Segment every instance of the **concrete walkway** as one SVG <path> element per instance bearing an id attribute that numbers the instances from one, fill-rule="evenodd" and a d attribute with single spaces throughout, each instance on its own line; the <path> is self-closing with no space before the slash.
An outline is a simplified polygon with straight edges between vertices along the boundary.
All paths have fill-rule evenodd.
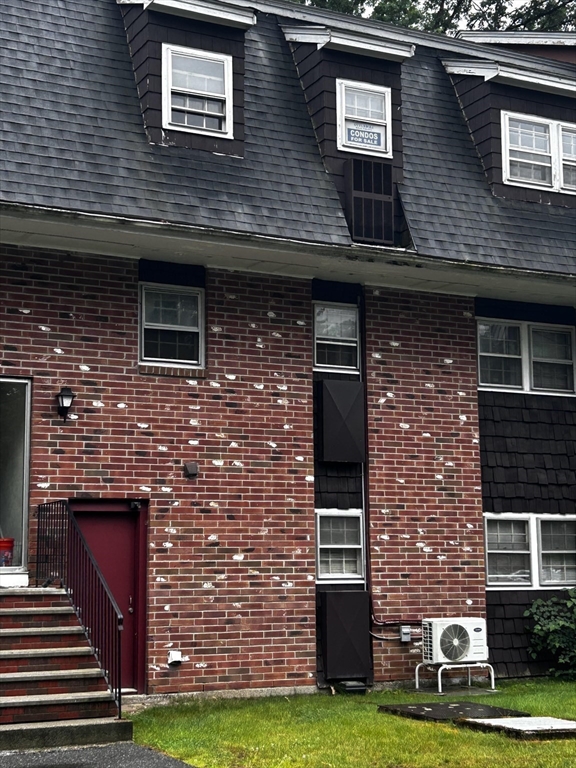
<path id="1" fill-rule="evenodd" d="M 130 742 L 123 742 L 99 746 L 94 746 L 23 751 L 0 751 L 0 768 L 194 768 L 188 764 Z"/>

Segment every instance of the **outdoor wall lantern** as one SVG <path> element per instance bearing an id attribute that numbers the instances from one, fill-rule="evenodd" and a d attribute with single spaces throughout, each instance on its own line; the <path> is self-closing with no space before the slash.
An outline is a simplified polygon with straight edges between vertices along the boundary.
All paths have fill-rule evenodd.
<path id="1" fill-rule="evenodd" d="M 68 413 L 76 396 L 69 387 L 62 387 L 59 393 L 55 396 L 58 406 L 58 414 L 62 417 L 64 422 L 67 420 Z"/>

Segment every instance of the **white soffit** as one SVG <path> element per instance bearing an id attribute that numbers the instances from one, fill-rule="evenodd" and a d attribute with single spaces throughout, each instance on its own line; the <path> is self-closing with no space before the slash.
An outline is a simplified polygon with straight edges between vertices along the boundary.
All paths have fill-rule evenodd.
<path id="1" fill-rule="evenodd" d="M 308 43 L 316 45 L 318 49 L 325 47 L 332 49 L 355 53 L 355 54 L 398 61 L 402 61 L 414 55 L 415 45 L 411 44 L 388 41 L 368 35 L 356 35 L 339 31 L 322 26 L 288 25 L 282 25 L 282 29 L 288 42 Z"/>
<path id="2" fill-rule="evenodd" d="M 471 60 L 457 59 L 455 60 L 443 60 L 443 64 L 448 74 L 466 75 L 483 77 L 485 81 L 491 80 L 499 83 L 567 96 L 576 96 L 576 80 L 562 77 L 539 74 L 525 70 L 492 62 L 483 61 L 475 59 Z"/>
<path id="3" fill-rule="evenodd" d="M 223 25 L 244 28 L 248 28 L 256 23 L 256 15 L 252 8 L 234 6 L 213 0 L 144 0 L 143 4 L 144 10 L 156 11 Z"/>

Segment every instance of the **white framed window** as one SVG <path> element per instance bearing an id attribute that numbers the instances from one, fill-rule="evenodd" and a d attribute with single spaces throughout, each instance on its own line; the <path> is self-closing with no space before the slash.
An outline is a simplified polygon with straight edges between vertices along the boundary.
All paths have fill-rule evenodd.
<path id="1" fill-rule="evenodd" d="M 202 290 L 177 286 L 169 286 L 158 284 L 141 284 L 140 336 L 141 362 L 176 366 L 204 367 L 204 296 Z"/>
<path id="2" fill-rule="evenodd" d="M 552 516 L 488 514 L 485 516 L 486 532 L 486 569 L 488 586 L 546 588 L 576 585 L 576 516 Z"/>
<path id="3" fill-rule="evenodd" d="M 360 356 L 358 307 L 354 305 L 338 304 L 314 303 L 314 367 L 324 369 L 334 369 L 352 372 L 359 370 L 359 360 Z"/>
<path id="4" fill-rule="evenodd" d="M 317 581 L 345 582 L 355 582 L 364 580 L 364 537 L 363 514 L 361 509 L 338 510 L 334 509 L 318 509 L 316 513 L 317 530 L 316 534 L 317 550 Z"/>
<path id="5" fill-rule="evenodd" d="M 228 55 L 180 47 L 164 43 L 162 47 L 163 63 L 163 88 L 162 103 L 164 128 L 232 139 L 233 135 L 233 80 L 232 57 Z"/>
<path id="6" fill-rule="evenodd" d="M 478 319 L 479 384 L 481 388 L 526 391 L 560 394 L 575 394 L 575 332 L 573 327 L 514 321 Z"/>
<path id="7" fill-rule="evenodd" d="M 576 124 L 502 111 L 502 124 L 503 182 L 509 184 L 572 194 L 576 194 Z"/>
<path id="8" fill-rule="evenodd" d="M 391 89 L 360 82 L 336 79 L 337 112 L 337 147 L 344 151 L 375 155 L 382 157 L 392 157 Z"/>

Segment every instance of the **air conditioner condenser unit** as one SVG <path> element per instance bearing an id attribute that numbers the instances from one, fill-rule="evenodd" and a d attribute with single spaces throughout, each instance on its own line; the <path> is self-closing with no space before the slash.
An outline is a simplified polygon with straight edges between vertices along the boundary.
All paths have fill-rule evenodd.
<path id="1" fill-rule="evenodd" d="M 423 662 L 432 664 L 469 663 L 487 661 L 488 655 L 486 622 L 483 618 L 461 617 L 422 619 Z"/>

